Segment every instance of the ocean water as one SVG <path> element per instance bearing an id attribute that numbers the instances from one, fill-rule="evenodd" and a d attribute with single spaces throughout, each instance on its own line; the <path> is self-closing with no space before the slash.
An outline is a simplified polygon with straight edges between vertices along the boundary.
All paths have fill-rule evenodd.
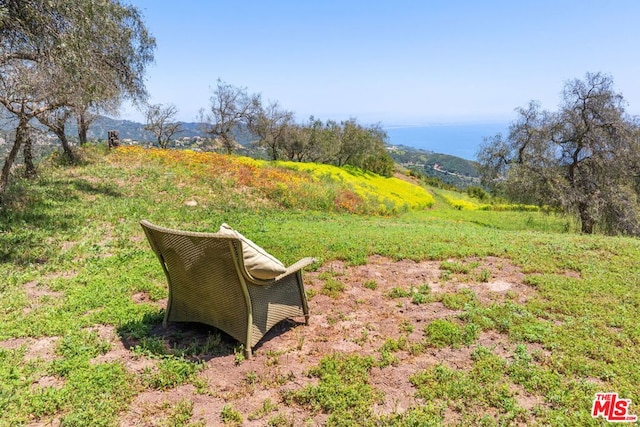
<path id="1" fill-rule="evenodd" d="M 477 152 L 485 137 L 492 137 L 499 133 L 506 134 L 508 127 L 508 123 L 504 123 L 444 124 L 438 124 L 423 126 L 388 126 L 384 128 L 388 136 L 389 143 L 395 145 L 402 145 L 460 157 L 470 160 L 475 160 Z"/>

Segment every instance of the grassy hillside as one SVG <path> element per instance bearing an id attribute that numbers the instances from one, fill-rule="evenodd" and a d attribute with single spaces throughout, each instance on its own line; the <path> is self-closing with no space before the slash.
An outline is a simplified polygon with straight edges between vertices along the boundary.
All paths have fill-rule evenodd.
<path id="1" fill-rule="evenodd" d="M 122 148 L 111 152 L 89 147 L 80 166 L 61 166 L 52 158 L 35 181 L 16 181 L 0 209 L 0 426 L 39 423 L 71 425 L 385 425 L 602 425 L 589 414 L 595 393 L 613 391 L 632 401 L 631 413 L 640 414 L 640 321 L 640 243 L 637 239 L 578 235 L 571 219 L 541 212 L 456 209 L 447 198 L 471 201 L 458 194 L 416 187 L 403 181 L 321 166 L 277 164 L 238 157 L 188 152 Z M 176 228 L 211 232 L 225 221 L 287 264 L 309 255 L 320 261 L 304 274 L 311 313 L 310 325 L 284 324 L 259 345 L 252 360 L 244 360 L 236 342 L 211 328 L 195 325 L 174 325 L 166 331 L 161 328 L 167 281 L 138 224 L 141 219 Z"/>
<path id="2" fill-rule="evenodd" d="M 389 153 L 395 162 L 411 170 L 428 177 L 435 177 L 448 184 L 461 188 L 480 184 L 480 181 L 477 162 L 472 161 L 451 155 L 441 154 L 406 146 L 399 145 L 390 147 Z"/>

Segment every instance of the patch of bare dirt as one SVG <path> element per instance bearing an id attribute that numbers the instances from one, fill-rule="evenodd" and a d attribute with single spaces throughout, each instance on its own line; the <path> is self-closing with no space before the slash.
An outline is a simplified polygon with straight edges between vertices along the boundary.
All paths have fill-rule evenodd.
<path id="1" fill-rule="evenodd" d="M 44 297 L 56 298 L 57 297 L 62 297 L 63 294 L 59 292 L 51 290 L 48 286 L 44 284 L 39 281 L 31 281 L 23 285 L 28 299 L 30 300 L 37 301 Z"/>
<path id="2" fill-rule="evenodd" d="M 96 333 L 100 339 L 109 342 L 111 347 L 109 351 L 92 359 L 89 363 L 96 364 L 114 362 L 119 362 L 131 372 L 136 373 L 141 373 L 147 368 L 155 366 L 155 361 L 147 358 L 138 356 L 133 353 L 130 348 L 126 347 L 125 344 L 117 333 L 116 328 L 110 325 L 98 325 L 87 329 Z"/>
<path id="3" fill-rule="evenodd" d="M 58 357 L 55 353 L 55 348 L 59 337 L 42 337 L 44 338 L 36 339 L 32 340 L 25 355 L 25 360 L 40 359 L 47 361 L 51 361 Z"/>
<path id="4" fill-rule="evenodd" d="M 392 175 L 396 178 L 412 184 L 420 186 L 420 181 L 416 177 L 402 173 L 398 172 L 396 172 Z"/>
<path id="5" fill-rule="evenodd" d="M 566 270 L 562 273 L 567 277 L 578 279 L 581 279 L 582 277 L 582 276 L 581 272 L 574 270 Z"/>
<path id="6" fill-rule="evenodd" d="M 45 337 L 41 338 L 14 338 L 3 341 L 0 341 L 0 348 L 11 350 L 14 350 L 23 347 L 26 349 L 24 359 L 26 361 L 41 359 L 45 361 L 51 361 L 56 358 L 55 349 L 56 344 L 59 337 Z"/>
<path id="7" fill-rule="evenodd" d="M 24 286 L 29 304 L 24 307 L 22 311 L 25 315 L 29 313 L 40 306 L 42 303 L 48 299 L 57 298 L 62 298 L 63 294 L 59 292 L 53 291 L 45 285 L 42 285 L 37 282 L 28 282 Z"/>
<path id="8" fill-rule="evenodd" d="M 421 343 L 424 327 L 433 320 L 454 316 L 461 311 L 448 309 L 440 301 L 414 305 L 409 297 L 391 298 L 388 293 L 395 288 L 407 289 L 427 284 L 433 293 L 453 293 L 465 288 L 472 290 L 482 304 L 507 300 L 523 302 L 533 296 L 535 290 L 524 283 L 524 275 L 506 259 L 492 257 L 463 260 L 476 266 L 469 273 L 444 275 L 439 261 L 416 262 L 408 260 L 395 261 L 379 256 L 371 256 L 366 265 L 350 266 L 339 260 L 326 263 L 316 271 L 304 273 L 305 287 L 313 296 L 308 300 L 311 314 L 308 327 L 296 320 L 284 321 L 274 327 L 254 350 L 254 357 L 239 363 L 232 349 L 237 343 L 222 333 L 222 339 L 228 350 L 198 357 L 206 362 L 206 368 L 199 373 L 200 391 L 190 384 L 165 391 L 146 391 L 136 397 L 127 413 L 122 415 L 120 422 L 122 426 L 156 425 L 170 414 L 177 403 L 185 399 L 193 403 L 192 421 L 203 421 L 209 426 L 221 425 L 221 409 L 228 404 L 244 415 L 244 426 L 264 426 L 272 416 L 282 415 L 295 425 L 323 425 L 327 419 L 327 414 L 309 412 L 301 407 L 284 405 L 282 395 L 287 390 L 297 390 L 318 380 L 306 375 L 324 356 L 338 352 L 379 358 L 382 345 L 388 340 L 406 336 L 410 343 Z M 385 395 L 373 411 L 379 415 L 401 412 L 421 404 L 409 380 L 412 375 L 440 362 L 461 371 L 472 367 L 471 354 L 480 344 L 507 360 L 513 357 L 515 346 L 507 337 L 494 331 L 483 331 L 474 345 L 443 349 L 428 348 L 416 355 L 403 351 L 395 352 L 399 363 L 383 368 L 373 368 L 370 375 L 370 384 Z M 192 324 L 170 324 L 168 329 L 154 328 L 152 335 L 164 339 L 168 347 L 186 348 L 194 344 L 205 342 L 216 330 Z M 135 342 L 119 343 L 114 330 L 105 331 L 110 337 L 112 348 L 107 354 L 96 358 L 95 362 L 121 360 L 130 371 L 139 372 L 152 361 L 142 362 L 131 355 L 130 348 Z M 345 289 L 336 298 L 323 295 L 322 289 L 327 277 L 343 282 Z M 522 407 L 529 410 L 543 403 L 539 398 L 519 389 L 514 391 Z M 267 399 L 277 407 L 276 411 L 249 420 L 248 415 L 257 413 Z M 142 293 L 132 296 L 136 302 L 149 303 L 148 295 Z M 455 421 L 456 413 L 450 411 L 447 421 Z M 532 345 L 530 351 L 541 350 Z M 482 278 L 477 274 L 485 269 Z"/>
<path id="9" fill-rule="evenodd" d="M 132 300 L 136 303 L 152 303 L 153 301 L 150 296 L 147 292 L 139 292 L 132 295 Z"/>
<path id="10" fill-rule="evenodd" d="M 61 424 L 60 417 L 53 417 L 53 418 L 45 420 L 35 421 L 29 423 L 27 427 L 43 427 L 60 426 Z"/>
<path id="11" fill-rule="evenodd" d="M 53 376 L 43 376 L 33 383 L 31 387 L 38 388 L 49 388 L 47 387 L 58 389 L 62 388 L 64 385 L 64 381 L 60 378 Z"/>
<path id="12" fill-rule="evenodd" d="M 27 338 L 12 338 L 2 341 L 0 341 L 0 348 L 2 348 L 8 350 L 14 350 L 21 347 L 21 346 L 25 345 L 25 346 L 29 344 L 29 339 Z"/>
<path id="13" fill-rule="evenodd" d="M 136 234 L 138 235 L 132 235 L 134 236 L 130 237 L 130 241 L 137 243 L 140 243 L 146 240 L 145 236 L 141 234 Z"/>
<path id="14" fill-rule="evenodd" d="M 514 395 L 518 403 L 523 409 L 527 411 L 531 410 L 536 407 L 544 404 L 544 401 L 542 397 L 533 395 L 525 390 L 522 386 L 514 384 L 510 384 L 510 390 Z"/>

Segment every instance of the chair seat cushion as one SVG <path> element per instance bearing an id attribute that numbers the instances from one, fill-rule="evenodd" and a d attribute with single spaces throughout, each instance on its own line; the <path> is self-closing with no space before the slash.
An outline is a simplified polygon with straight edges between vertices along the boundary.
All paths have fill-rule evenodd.
<path id="1" fill-rule="evenodd" d="M 223 222 L 218 233 L 219 235 L 235 237 L 241 240 L 243 252 L 243 258 L 246 270 L 255 278 L 266 280 L 272 279 L 286 272 L 286 268 L 283 263 L 271 255 L 258 245 L 246 238 L 227 224 Z"/>

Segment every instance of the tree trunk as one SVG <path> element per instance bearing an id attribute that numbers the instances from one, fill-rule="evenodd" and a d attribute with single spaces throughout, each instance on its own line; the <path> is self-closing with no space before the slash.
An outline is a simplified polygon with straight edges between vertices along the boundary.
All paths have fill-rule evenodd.
<path id="1" fill-rule="evenodd" d="M 588 207 L 589 207 L 587 203 L 582 202 L 578 204 L 578 208 L 581 224 L 581 230 L 583 234 L 593 234 L 593 230 L 595 221 L 589 211 Z"/>
<path id="2" fill-rule="evenodd" d="M 28 119 L 25 117 L 20 117 L 19 123 L 16 132 L 16 137 L 12 148 L 6 158 L 0 176 L 0 195 L 4 193 L 8 185 L 11 169 L 22 145 L 25 131 L 28 124 Z"/>
<path id="3" fill-rule="evenodd" d="M 75 156 L 66 136 L 65 132 L 63 128 L 55 131 L 56 135 L 59 139 L 63 148 L 64 153 L 67 160 L 71 163 L 75 162 Z"/>
<path id="4" fill-rule="evenodd" d="M 23 141 L 24 146 L 23 153 L 25 165 L 24 178 L 32 178 L 36 176 L 37 172 L 33 159 L 32 141 L 27 128 Z"/>
<path id="5" fill-rule="evenodd" d="M 87 142 L 87 135 L 89 124 L 85 119 L 84 114 L 80 114 L 77 119 L 77 120 L 79 143 L 81 146 L 86 144 Z"/>
<path id="6" fill-rule="evenodd" d="M 229 155 L 233 154 L 233 140 L 226 135 L 223 135 L 222 138 L 223 146 L 226 150 L 227 154 Z"/>

